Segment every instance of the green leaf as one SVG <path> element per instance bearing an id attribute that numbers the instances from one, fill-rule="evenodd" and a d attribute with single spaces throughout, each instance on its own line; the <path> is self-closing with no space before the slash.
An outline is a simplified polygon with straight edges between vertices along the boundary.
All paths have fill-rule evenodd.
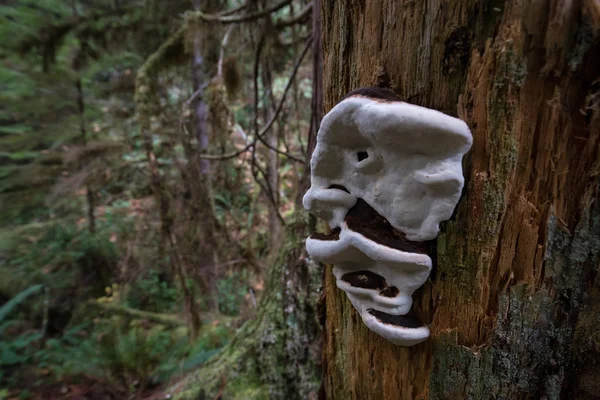
<path id="1" fill-rule="evenodd" d="M 43 285 L 39 284 L 30 287 L 17 295 L 10 300 L 1 307 L 0 308 L 0 324 L 12 310 L 29 297 L 37 292 L 42 289 Z"/>

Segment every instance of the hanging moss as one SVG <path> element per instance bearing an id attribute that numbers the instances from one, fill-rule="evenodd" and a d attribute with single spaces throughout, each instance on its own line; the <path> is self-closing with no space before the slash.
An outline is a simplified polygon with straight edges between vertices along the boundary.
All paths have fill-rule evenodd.
<path id="1" fill-rule="evenodd" d="M 150 122 L 150 118 L 156 106 L 156 82 L 160 71 L 179 61 L 184 53 L 183 39 L 186 28 L 184 24 L 165 42 L 161 45 L 157 51 L 150 56 L 137 72 L 135 92 L 135 100 L 140 122 L 142 129 L 148 129 Z"/>

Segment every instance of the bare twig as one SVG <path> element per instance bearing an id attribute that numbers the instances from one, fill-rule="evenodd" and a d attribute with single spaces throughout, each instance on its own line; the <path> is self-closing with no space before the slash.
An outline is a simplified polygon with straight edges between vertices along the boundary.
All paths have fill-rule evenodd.
<path id="1" fill-rule="evenodd" d="M 298 70 L 304 57 L 307 53 L 311 46 L 312 42 L 312 36 L 307 41 L 305 47 L 302 52 L 295 65 L 291 76 L 284 90 L 284 92 L 276 110 L 269 122 L 271 125 L 282 109 L 288 92 L 291 87 Z M 265 145 L 265 146 L 278 153 L 284 155 L 293 160 L 297 162 L 304 163 L 304 161 L 278 149 L 274 147 L 269 144 L 263 139 L 262 135 L 257 135 L 258 140 Z"/>
<path id="2" fill-rule="evenodd" d="M 249 287 L 249 294 L 250 294 L 253 307 L 254 308 L 256 309 L 257 307 L 257 303 L 256 299 L 255 290 L 251 287 Z"/>
<path id="3" fill-rule="evenodd" d="M 89 301 L 86 305 L 91 308 L 110 313 L 125 316 L 134 319 L 139 319 L 151 321 L 155 323 L 172 327 L 184 326 L 185 322 L 171 315 L 139 310 L 111 303 L 104 303 L 96 301 Z"/>
<path id="4" fill-rule="evenodd" d="M 233 28 L 236 25 L 230 25 L 227 30 L 223 38 L 220 49 L 220 53 L 217 68 L 217 76 L 220 77 L 222 76 L 223 63 L 225 50 L 226 47 Z"/>
<path id="5" fill-rule="evenodd" d="M 251 170 L 254 178 L 256 182 L 266 194 L 269 199 L 278 218 L 285 227 L 285 222 L 279 211 L 279 209 L 275 195 L 265 172 L 258 164 L 256 157 L 256 146 L 252 147 Z M 255 137 L 265 143 L 261 138 L 258 125 L 259 101 L 259 88 L 258 79 L 260 63 L 260 58 L 265 39 L 263 34 L 260 39 L 256 49 L 254 66 L 253 71 L 254 101 L 254 125 Z M 257 170 L 260 172 L 264 179 L 266 186 L 262 183 L 258 176 Z"/>
<path id="6" fill-rule="evenodd" d="M 303 23 L 309 21 L 312 11 L 312 1 L 302 9 L 298 15 L 292 17 L 287 19 L 282 19 L 275 22 L 275 28 L 280 29 L 299 23 Z"/>
<path id="7" fill-rule="evenodd" d="M 305 161 L 282 151 L 271 147 L 265 144 L 263 137 L 269 130 L 279 115 L 282 109 L 288 92 L 291 86 L 303 59 L 310 48 L 312 43 L 312 36 L 307 41 L 304 49 L 296 62 L 291 76 L 285 88 L 277 108 L 267 123 L 254 138 L 252 142 L 242 149 L 228 154 L 214 155 L 200 154 L 199 157 L 203 159 L 212 160 L 225 160 L 234 158 L 252 149 L 259 140 L 268 147 L 289 158 L 297 162 L 305 163 Z M 255 131 L 256 129 L 256 123 L 255 125 Z"/>
<path id="8" fill-rule="evenodd" d="M 254 99 L 254 117 L 253 121 L 255 137 L 259 137 L 258 120 L 259 96 L 258 79 L 259 66 L 260 58 L 265 39 L 266 38 L 262 34 L 257 45 L 253 70 L 253 77 Z"/>
<path id="9" fill-rule="evenodd" d="M 284 47 L 292 46 L 308 39 L 312 34 L 313 33 L 309 31 L 304 34 L 300 35 L 296 38 L 293 38 L 289 40 L 279 40 L 279 44 Z"/>
<path id="10" fill-rule="evenodd" d="M 233 9 L 225 11 L 221 13 L 218 14 L 221 16 L 228 16 L 239 12 L 247 8 L 250 5 L 247 3 L 245 3 Z"/>
<path id="11" fill-rule="evenodd" d="M 190 97 L 185 103 L 188 105 L 192 104 L 195 99 L 200 95 L 201 95 L 205 88 L 209 85 L 210 81 L 203 83 Z"/>
<path id="12" fill-rule="evenodd" d="M 241 150 L 230 153 L 218 155 L 203 154 L 199 154 L 198 157 L 202 159 L 211 160 L 215 161 L 218 160 L 226 160 L 230 159 L 235 158 L 244 153 L 245 153 L 253 148 L 255 143 L 256 143 L 256 140 L 253 140 L 252 142 L 242 149 Z"/>
<path id="13" fill-rule="evenodd" d="M 248 136 L 246 133 L 239 124 L 235 124 L 235 128 L 240 135 L 243 139 L 246 144 L 248 144 Z"/>
<path id="14" fill-rule="evenodd" d="M 220 14 L 207 14 L 197 11 L 185 13 L 192 18 L 198 18 L 210 22 L 217 22 L 225 24 L 247 22 L 265 17 L 274 12 L 275 12 L 289 4 L 293 0 L 283 0 L 275 5 L 260 11 L 244 15 L 236 16 L 232 16 Z"/>

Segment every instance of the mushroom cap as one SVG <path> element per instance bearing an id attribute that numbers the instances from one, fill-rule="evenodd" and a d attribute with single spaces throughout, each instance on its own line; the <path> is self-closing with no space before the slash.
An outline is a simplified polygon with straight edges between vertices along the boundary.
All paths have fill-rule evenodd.
<path id="1" fill-rule="evenodd" d="M 460 120 L 437 111 L 399 101 L 392 101 L 355 95 L 344 99 L 325 116 L 317 136 L 317 143 L 311 161 L 311 187 L 302 200 L 306 209 L 318 217 L 326 219 L 331 228 L 340 227 L 345 214 L 352 205 L 354 198 L 362 198 L 381 215 L 385 217 L 393 227 L 407 235 L 408 240 L 418 241 L 431 240 L 437 236 L 440 222 L 450 218 L 459 199 L 463 188 L 462 158 L 472 145 L 472 136 L 466 124 Z M 344 187 L 348 193 L 342 193 L 334 187 Z"/>
<path id="2" fill-rule="evenodd" d="M 472 136 L 468 127 L 464 121 L 438 111 L 400 101 L 391 101 L 367 97 L 360 95 L 354 95 L 344 99 L 339 103 L 323 118 L 319 132 L 317 141 L 325 143 L 345 143 L 349 146 L 364 147 L 374 144 L 391 148 L 403 152 L 415 152 L 432 155 L 439 157 L 460 153 L 461 156 L 469 150 L 472 144 Z"/>

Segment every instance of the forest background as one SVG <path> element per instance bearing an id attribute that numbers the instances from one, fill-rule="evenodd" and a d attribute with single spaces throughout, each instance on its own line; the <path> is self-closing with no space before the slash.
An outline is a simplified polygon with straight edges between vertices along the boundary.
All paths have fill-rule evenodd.
<path id="1" fill-rule="evenodd" d="M 0 342 L 0 398 L 146 398 L 198 395 L 206 384 L 222 394 L 225 386 L 247 393 L 247 398 L 281 394 L 285 391 L 313 396 L 318 391 L 319 327 L 316 314 L 322 270 L 302 258 L 302 241 L 309 222 L 298 201 L 306 186 L 306 162 L 320 118 L 317 78 L 318 39 L 313 40 L 311 1 L 301 0 L 271 1 L 181 0 L 0 0 Z M 234 367 L 244 372 L 236 382 L 225 382 L 220 373 L 200 367 L 219 357 L 218 368 Z M 240 366 L 238 351 L 249 352 Z M 267 307 L 277 299 L 278 309 Z"/>

